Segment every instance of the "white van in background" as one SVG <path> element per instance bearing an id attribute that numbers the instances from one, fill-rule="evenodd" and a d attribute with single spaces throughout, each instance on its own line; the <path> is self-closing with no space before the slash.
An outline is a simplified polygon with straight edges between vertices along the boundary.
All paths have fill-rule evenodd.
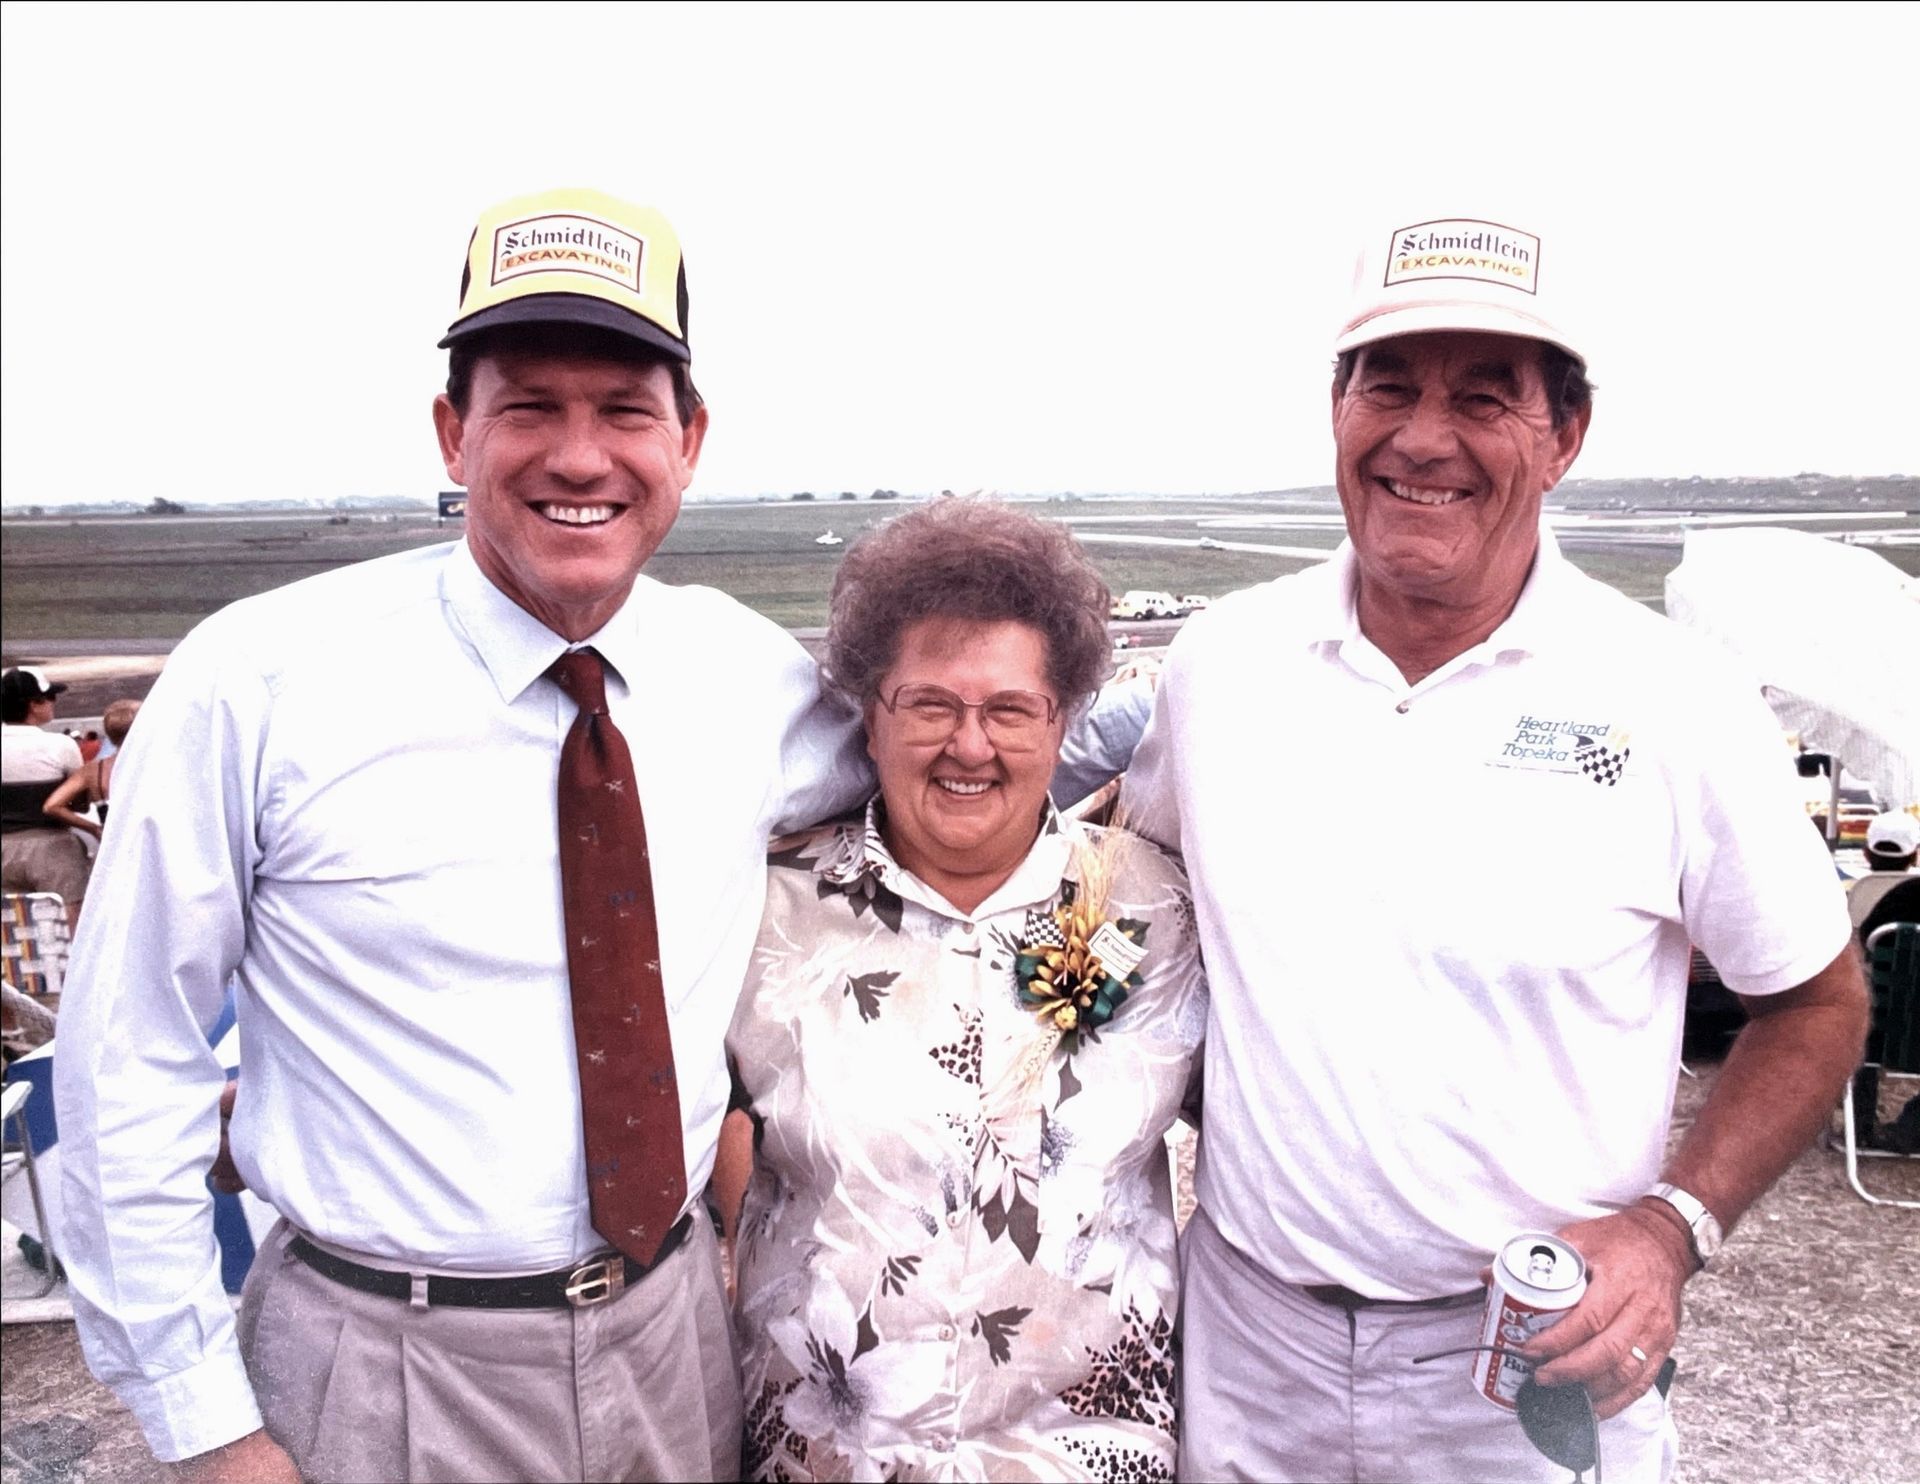
<path id="1" fill-rule="evenodd" d="M 1116 619 L 1153 619 L 1181 616 L 1186 610 L 1185 606 L 1169 592 L 1148 590 L 1129 590 L 1114 600 L 1109 614 Z"/>

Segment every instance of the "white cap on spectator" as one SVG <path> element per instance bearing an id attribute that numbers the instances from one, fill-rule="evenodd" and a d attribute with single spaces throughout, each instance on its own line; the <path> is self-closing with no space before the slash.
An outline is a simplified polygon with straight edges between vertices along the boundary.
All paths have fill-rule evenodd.
<path id="1" fill-rule="evenodd" d="M 1913 855 L 1920 847 L 1920 820 L 1908 811 L 1890 811 L 1878 815 L 1869 825 L 1866 838 L 1866 849 L 1874 855 L 1891 858 L 1898 858 Z"/>

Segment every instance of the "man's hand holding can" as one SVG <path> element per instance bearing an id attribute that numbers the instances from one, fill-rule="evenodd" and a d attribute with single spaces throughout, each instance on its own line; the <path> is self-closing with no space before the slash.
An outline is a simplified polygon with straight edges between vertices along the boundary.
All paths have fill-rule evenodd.
<path id="1" fill-rule="evenodd" d="M 1520 1353 L 1537 1364 L 1536 1379 L 1542 1385 L 1582 1384 L 1587 1390 L 1599 1419 L 1615 1416 L 1652 1387 L 1678 1334 L 1682 1289 L 1697 1267 L 1690 1238 L 1681 1224 L 1642 1204 L 1614 1214 L 1565 1227 L 1557 1234 L 1586 1257 L 1588 1282 L 1584 1297 L 1561 1321 L 1529 1340 Z"/>

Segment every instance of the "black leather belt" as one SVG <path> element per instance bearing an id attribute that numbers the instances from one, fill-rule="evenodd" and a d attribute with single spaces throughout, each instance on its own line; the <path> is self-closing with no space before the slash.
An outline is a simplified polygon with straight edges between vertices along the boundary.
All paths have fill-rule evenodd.
<path id="1" fill-rule="evenodd" d="M 1361 1309 L 1418 1310 L 1444 1309 L 1484 1301 L 1485 1288 L 1462 1294 L 1413 1301 L 1372 1299 L 1340 1285 L 1308 1285 L 1301 1288 L 1302 1292 L 1319 1302 L 1351 1312 Z"/>
<path id="2" fill-rule="evenodd" d="M 425 1305 L 507 1309 L 580 1308 L 611 1300 L 664 1262 L 689 1235 L 694 1213 L 688 1212 L 672 1227 L 650 1266 L 611 1251 L 563 1270 L 519 1277 L 489 1278 L 432 1275 L 422 1278 Z M 415 1277 L 409 1273 L 368 1267 L 323 1250 L 302 1236 L 294 1236 L 287 1249 L 313 1270 L 344 1286 L 385 1297 L 411 1301 L 415 1293 Z"/>

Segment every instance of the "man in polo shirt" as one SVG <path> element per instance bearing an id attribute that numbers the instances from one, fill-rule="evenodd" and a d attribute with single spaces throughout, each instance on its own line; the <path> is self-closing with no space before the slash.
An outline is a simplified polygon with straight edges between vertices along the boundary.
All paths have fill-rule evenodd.
<path id="1" fill-rule="evenodd" d="M 465 540 L 360 564 L 232 605 L 180 643 L 142 713 L 143 745 L 127 756 L 64 1006 L 56 1091 L 64 1151 L 65 1259 L 88 1361 L 133 1410 L 157 1456 L 199 1479 L 732 1479 L 737 1473 L 742 1401 L 713 1232 L 701 1202 L 730 1089 L 721 1048 L 761 912 L 768 831 L 832 815 L 869 789 L 853 718 L 821 694 L 814 664 L 792 638 L 715 590 L 663 587 L 640 572 L 675 520 L 708 424 L 690 375 L 685 278 L 675 234 L 657 213 L 587 190 L 509 201 L 483 215 L 469 247 L 435 425 L 449 474 L 469 490 Z M 645 1089 L 679 1088 L 665 1151 L 585 1166 L 584 1067 L 607 1051 L 574 1044 L 579 991 L 568 976 L 577 883 L 556 827 L 582 728 L 606 757 L 609 721 L 632 755 L 579 790 L 639 793 L 659 943 L 608 1014 L 671 1027 L 670 1059 Z M 238 1327 L 223 1289 L 205 1182 L 224 1076 L 204 1037 L 232 980 L 247 1068 L 231 1133 L 239 1173 L 286 1218 L 252 1268 Z M 638 1168 L 667 1211 L 665 1232 L 604 1217 L 606 1190 Z M 598 875 L 585 909 L 631 918 L 634 892 Z"/>
<path id="2" fill-rule="evenodd" d="M 1185 854 L 1212 988 L 1197 1211 L 1185 1245 L 1182 1477 L 1324 1480 L 1565 1478 L 1525 1437 L 1513 1414 L 1472 1392 L 1469 1354 L 1416 1365 L 1415 1358 L 1479 1341 L 1486 1267 L 1511 1235 L 1557 1230 L 1587 1259 L 1586 1297 L 1527 1348 L 1543 1383 L 1582 1383 L 1594 1401 L 1607 1479 L 1666 1479 L 1676 1447 L 1657 1378 L 1677 1333 L 1682 1285 L 1820 1127 L 1860 1050 L 1865 1005 L 1837 881 L 1794 795 L 1777 728 L 1756 694 L 1698 639 L 1573 569 L 1540 523 L 1542 502 L 1578 456 L 1593 412 L 1582 335 L 1562 300 L 1569 256 L 1519 222 L 1412 217 L 1369 243 L 1336 353 L 1331 416 L 1348 541 L 1326 565 L 1227 598 L 1190 622 L 1173 646 L 1125 795 L 1134 821 Z M 1691 940 L 1706 950 L 1753 1016 L 1694 1125 L 1670 1159 L 1665 1153 Z M 1327 859 L 1393 840 L 1395 871 L 1340 872 Z M 1551 859 L 1513 848 L 1520 831 L 1557 842 Z M 1285 781 L 1324 777 L 1334 759 L 1347 786 L 1294 789 Z"/>

